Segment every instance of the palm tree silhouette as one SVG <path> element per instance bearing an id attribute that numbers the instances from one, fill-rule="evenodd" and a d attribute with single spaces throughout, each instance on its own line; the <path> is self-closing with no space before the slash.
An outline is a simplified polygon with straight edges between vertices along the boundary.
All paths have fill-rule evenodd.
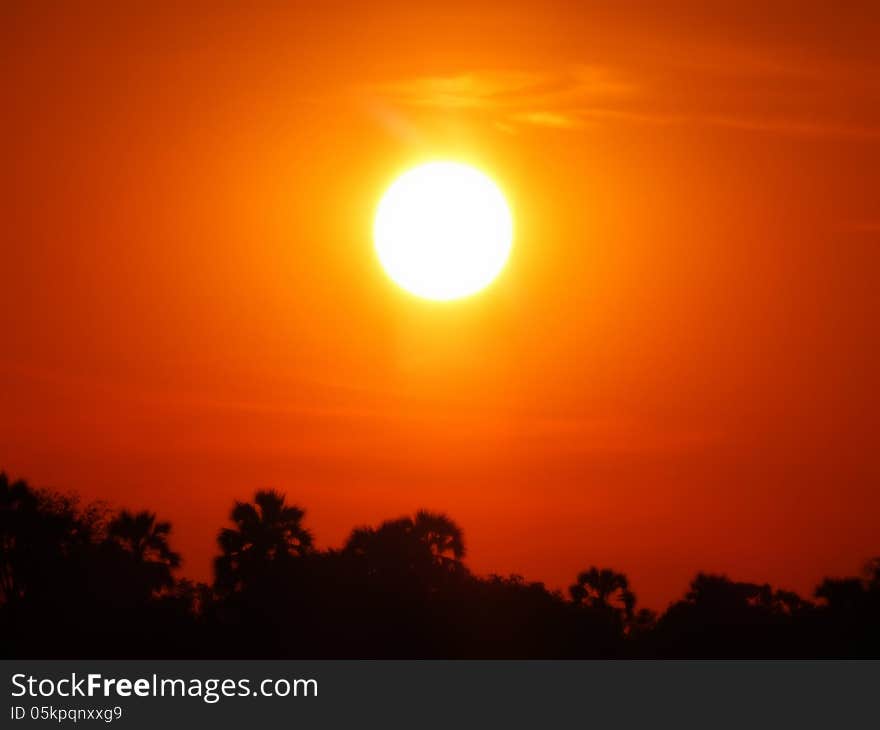
<path id="1" fill-rule="evenodd" d="M 168 540 L 172 527 L 169 521 L 157 521 L 155 513 L 144 511 L 134 513 L 123 509 L 109 523 L 107 529 L 108 542 L 117 546 L 133 558 L 143 579 L 143 586 L 149 593 L 173 586 L 172 570 L 180 566 L 181 559 L 179 554 L 171 550 Z"/>
<path id="2" fill-rule="evenodd" d="M 217 539 L 222 553 L 215 561 L 215 570 L 218 586 L 228 590 L 239 588 L 262 572 L 269 563 L 307 554 L 313 549 L 313 535 L 301 525 L 306 512 L 297 506 L 287 504 L 285 496 L 276 490 L 263 490 L 256 492 L 253 503 L 237 501 L 229 517 L 237 527 L 222 529 Z"/>
<path id="3" fill-rule="evenodd" d="M 180 555 L 171 550 L 168 541 L 172 527 L 169 521 L 157 521 L 155 513 L 144 511 L 134 513 L 123 509 L 108 525 L 108 537 L 133 555 L 138 562 L 150 562 L 163 563 L 174 569 L 180 565 Z"/>
<path id="4" fill-rule="evenodd" d="M 628 620 L 632 618 L 636 600 L 635 594 L 629 590 L 629 582 L 625 575 L 606 568 L 600 569 L 592 565 L 588 570 L 582 571 L 577 578 L 577 582 L 568 589 L 574 603 L 605 611 L 621 611 Z"/>
<path id="5" fill-rule="evenodd" d="M 438 564 L 450 566 L 460 564 L 466 553 L 463 532 L 459 526 L 444 513 L 435 513 L 425 510 L 419 510 L 412 524 L 412 532 L 416 538 L 428 546 Z"/>

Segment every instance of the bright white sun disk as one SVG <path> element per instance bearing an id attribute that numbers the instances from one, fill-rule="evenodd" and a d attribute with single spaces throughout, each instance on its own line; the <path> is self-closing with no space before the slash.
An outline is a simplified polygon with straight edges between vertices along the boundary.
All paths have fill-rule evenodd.
<path id="1" fill-rule="evenodd" d="M 513 231 L 512 216 L 502 193 L 491 179 L 471 166 L 450 162 L 433 162 L 418 166 L 398 177 L 382 198 L 374 221 L 374 241 L 379 258 L 385 270 L 396 283 L 412 293 L 432 300 L 449 300 L 473 294 L 488 285 L 502 270 L 510 253 Z"/>

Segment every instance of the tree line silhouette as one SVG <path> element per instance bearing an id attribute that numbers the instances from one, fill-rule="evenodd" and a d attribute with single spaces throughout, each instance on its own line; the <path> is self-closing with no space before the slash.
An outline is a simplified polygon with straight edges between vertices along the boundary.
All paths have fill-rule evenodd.
<path id="1" fill-rule="evenodd" d="M 77 498 L 35 488 L 0 473 L 0 651 L 5 658 L 626 658 L 630 657 L 721 658 L 880 657 L 880 558 L 869 562 L 862 576 L 824 579 L 810 600 L 765 584 L 734 581 L 724 576 L 698 572 L 685 596 L 660 615 L 640 607 L 625 574 L 593 565 L 579 573 L 565 595 L 518 576 L 476 576 L 467 568 L 464 536 L 459 526 L 445 514 L 421 510 L 414 515 L 354 529 L 340 549 L 316 550 L 303 511 L 276 491 L 257 491 L 252 501 L 234 503 L 229 526 L 219 531 L 212 586 L 176 577 L 182 559 L 170 546 L 172 526 L 149 512 L 111 511 L 100 505 L 81 505 Z"/>

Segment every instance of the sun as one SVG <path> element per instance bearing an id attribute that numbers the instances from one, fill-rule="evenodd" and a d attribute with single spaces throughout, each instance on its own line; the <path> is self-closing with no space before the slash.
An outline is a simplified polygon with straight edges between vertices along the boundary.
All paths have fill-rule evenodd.
<path id="1" fill-rule="evenodd" d="M 426 163 L 409 170 L 396 179 L 382 197 L 374 220 L 374 242 L 379 259 L 387 274 L 399 285 L 415 295 L 432 300 L 446 301 L 474 294 L 487 286 L 499 275 L 509 257 L 513 238 L 513 222 L 509 207 L 500 189 L 487 175 L 466 164 L 445 161 Z"/>

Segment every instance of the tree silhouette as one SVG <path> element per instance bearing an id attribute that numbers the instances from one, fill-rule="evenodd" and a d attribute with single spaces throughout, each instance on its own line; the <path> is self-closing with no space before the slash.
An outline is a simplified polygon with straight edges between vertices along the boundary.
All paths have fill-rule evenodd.
<path id="1" fill-rule="evenodd" d="M 419 510 L 414 518 L 406 517 L 385 521 L 376 528 L 362 527 L 353 530 L 343 549 L 343 553 L 359 560 L 369 575 L 388 578 L 402 578 L 408 575 L 416 576 L 423 582 L 431 583 L 445 573 L 461 573 L 465 570 L 462 561 L 466 551 L 462 529 L 445 514 Z"/>
<path id="2" fill-rule="evenodd" d="M 344 545 L 343 553 L 356 559 L 363 567 L 367 575 L 376 578 L 404 577 L 410 574 L 424 576 L 435 564 L 434 556 L 427 544 L 414 534 L 412 518 L 406 517 L 382 522 L 377 528 L 367 527 L 355 528 Z"/>
<path id="3" fill-rule="evenodd" d="M 880 557 L 875 557 L 868 561 L 863 568 L 863 579 L 867 590 L 872 591 L 880 592 Z"/>
<path id="4" fill-rule="evenodd" d="M 27 598 L 29 593 L 51 591 L 68 570 L 71 560 L 96 539 L 101 518 L 100 510 L 95 507 L 80 511 L 74 498 L 42 490 L 35 490 L 22 480 L 11 482 L 5 473 L 0 472 L 0 604 L 14 603 Z"/>
<path id="5" fill-rule="evenodd" d="M 36 511 L 38 502 L 36 494 L 22 481 L 10 482 L 5 473 L 0 473 L 0 602 L 7 603 L 21 599 L 24 593 L 23 561 L 27 558 L 28 548 L 22 527 L 29 521 L 29 517 Z"/>
<path id="6" fill-rule="evenodd" d="M 168 539 L 172 528 L 170 522 L 157 521 L 155 513 L 144 511 L 134 513 L 123 509 L 107 525 L 107 540 L 132 557 L 145 589 L 151 592 L 155 592 L 173 585 L 172 571 L 180 565 L 181 560 L 179 554 L 170 549 Z"/>
<path id="7" fill-rule="evenodd" d="M 463 530 L 446 513 L 426 511 L 353 530 L 341 549 L 314 550 L 311 533 L 303 526 L 304 512 L 277 491 L 258 491 L 251 502 L 236 502 L 230 514 L 233 525 L 219 531 L 215 585 L 196 584 L 175 574 L 181 558 L 170 546 L 171 526 L 150 511 L 108 513 L 100 504 L 81 506 L 76 498 L 34 488 L 0 473 L 0 655 L 14 657 L 178 657 L 477 658 L 593 658 L 624 657 L 709 658 L 880 657 L 880 559 L 871 560 L 860 575 L 826 578 L 815 590 L 815 603 L 767 584 L 732 580 L 724 575 L 697 573 L 684 596 L 658 616 L 637 606 L 627 576 L 608 568 L 590 567 L 579 574 L 566 599 L 560 592 L 517 576 L 476 576 L 466 568 Z"/>
<path id="8" fill-rule="evenodd" d="M 605 612 L 619 612 L 628 620 L 632 618 L 637 596 L 629 589 L 629 582 L 625 575 L 606 568 L 600 569 L 593 566 L 578 575 L 576 583 L 568 589 L 573 603 Z"/>
<path id="9" fill-rule="evenodd" d="M 419 510 L 413 522 L 412 529 L 414 536 L 428 547 L 438 564 L 453 568 L 459 568 L 466 552 L 462 530 L 455 522 L 444 513 L 436 513 L 425 510 Z"/>
<path id="10" fill-rule="evenodd" d="M 301 525 L 306 512 L 295 505 L 288 505 L 284 495 L 274 490 L 256 491 L 253 503 L 237 501 L 229 517 L 237 527 L 223 529 L 217 538 L 222 553 L 215 561 L 216 582 L 219 589 L 228 591 L 240 588 L 264 574 L 270 564 L 284 561 L 292 557 L 306 555 L 311 551 L 313 543 L 312 534 Z"/>

